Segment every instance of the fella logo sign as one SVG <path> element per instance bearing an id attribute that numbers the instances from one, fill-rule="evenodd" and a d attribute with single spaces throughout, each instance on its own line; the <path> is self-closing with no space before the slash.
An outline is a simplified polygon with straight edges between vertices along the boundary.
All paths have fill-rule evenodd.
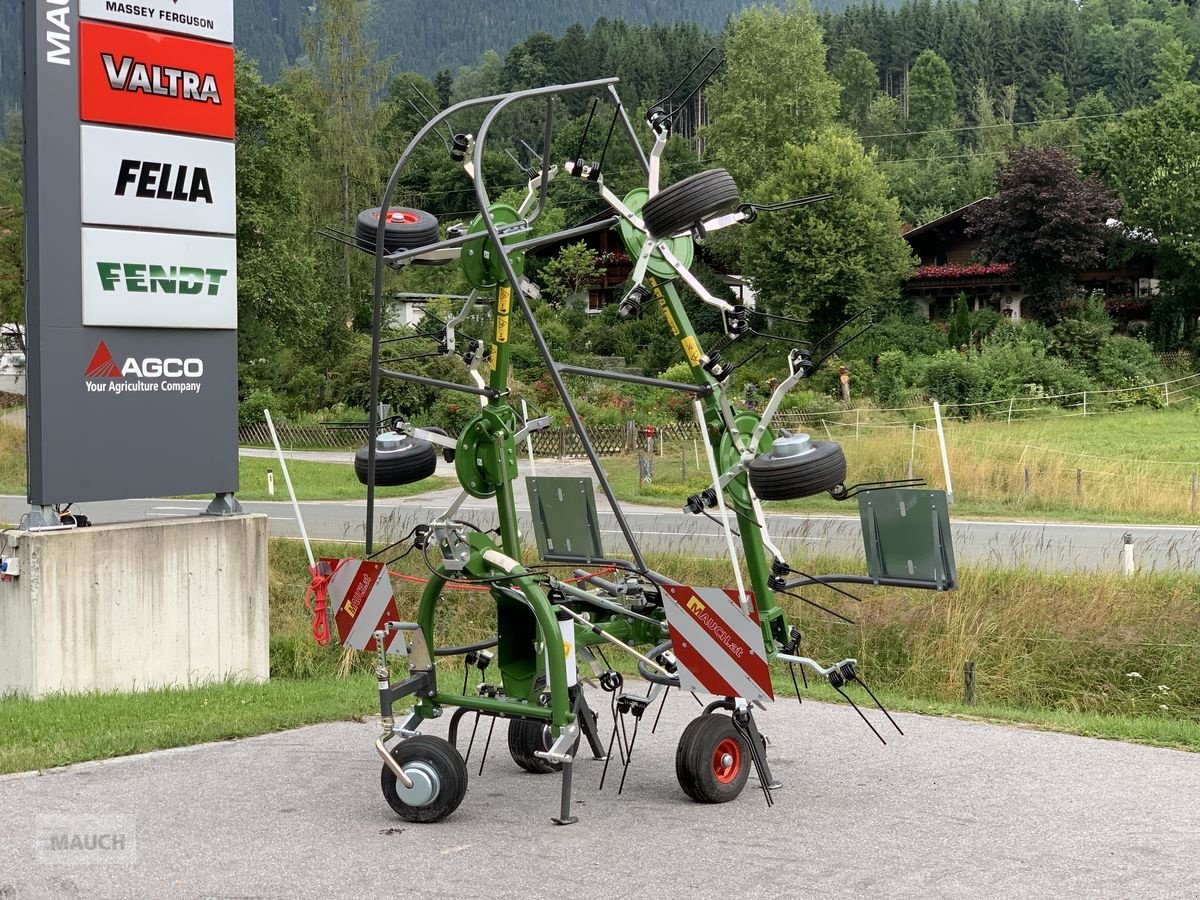
<path id="1" fill-rule="evenodd" d="M 236 282 L 236 240 L 229 238 L 85 228 L 83 232 L 83 320 L 85 325 L 169 328 L 234 329 L 237 325 Z"/>
<path id="2" fill-rule="evenodd" d="M 80 28 L 81 52 L 81 113 L 85 121 L 154 129 L 224 138 L 234 137 L 234 52 L 231 46 L 85 21 Z"/>
<path id="3" fill-rule="evenodd" d="M 148 132 L 140 134 L 132 143 L 128 131 L 85 124 L 81 129 L 82 149 L 81 167 L 83 192 L 82 215 L 84 223 L 224 234 L 236 233 L 235 170 L 235 148 L 230 142 Z"/>
<path id="4" fill-rule="evenodd" d="M 198 358 L 164 358 L 150 357 L 139 359 L 131 357 L 119 362 L 113 355 L 105 341 L 100 341 L 84 373 L 84 382 L 88 393 L 157 393 L 200 394 L 202 386 L 200 380 L 204 374 L 204 362 Z"/>

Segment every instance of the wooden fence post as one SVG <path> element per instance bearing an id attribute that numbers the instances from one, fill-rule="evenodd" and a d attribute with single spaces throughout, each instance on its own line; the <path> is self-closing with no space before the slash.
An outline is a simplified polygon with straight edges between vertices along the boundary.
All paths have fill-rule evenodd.
<path id="1" fill-rule="evenodd" d="M 968 660 L 964 662 L 963 701 L 964 705 L 971 706 L 975 706 L 976 700 L 975 661 Z"/>
<path id="2" fill-rule="evenodd" d="M 559 428 L 559 459 L 561 460 L 566 458 L 566 429 L 561 427 Z"/>
<path id="3" fill-rule="evenodd" d="M 1077 468 L 1076 475 L 1076 491 L 1077 497 L 1082 497 L 1083 491 L 1083 470 Z"/>
<path id="4" fill-rule="evenodd" d="M 1031 491 L 1031 469 L 1029 465 L 1026 465 L 1024 469 L 1024 497 L 1028 498 Z"/>
<path id="5" fill-rule="evenodd" d="M 1197 473 L 1193 472 L 1191 476 L 1191 495 L 1190 510 L 1192 517 L 1196 516 L 1197 511 L 1198 491 L 1199 481 Z"/>

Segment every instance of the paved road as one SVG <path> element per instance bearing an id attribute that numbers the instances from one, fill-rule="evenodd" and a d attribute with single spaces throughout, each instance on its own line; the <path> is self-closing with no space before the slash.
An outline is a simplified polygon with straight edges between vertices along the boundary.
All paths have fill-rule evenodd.
<path id="1" fill-rule="evenodd" d="M 1125 532 L 1133 534 L 1136 564 L 1142 570 L 1200 571 L 1200 529 L 1188 526 L 1111 525 L 955 519 L 952 527 L 956 558 L 963 565 L 985 564 L 1003 568 L 1025 567 L 1038 570 L 1120 572 Z M 803 568 L 803 561 L 821 554 L 862 560 L 863 556 L 861 529 L 857 514 L 847 516 L 778 514 L 769 516 L 771 535 L 795 567 Z M 725 554 L 723 537 L 715 523 L 668 508 L 626 504 L 626 514 L 645 551 L 671 552 L 694 557 L 711 557 Z M 315 501 L 302 503 L 302 515 L 311 537 L 332 540 L 363 540 L 366 502 Z M 458 491 L 443 490 L 412 498 L 380 501 L 377 511 L 377 534 L 399 537 L 445 510 Z M 147 499 L 88 504 L 81 507 L 96 523 L 194 515 L 206 508 L 206 502 Z M 270 516 L 271 533 L 277 536 L 299 537 L 299 529 L 289 502 L 245 502 L 246 510 Z M 628 555 L 621 533 L 598 488 L 602 537 L 606 551 L 617 556 Z M 496 525 L 494 510 L 487 501 L 470 500 L 460 514 L 484 528 Z M 16 522 L 27 509 L 23 497 L 0 497 L 0 521 Z M 539 461 L 539 475 L 582 475 L 579 462 Z M 533 531 L 523 485 L 518 492 L 522 529 L 532 542 Z M 453 478 L 452 468 L 439 461 L 439 473 Z"/>
<path id="2" fill-rule="evenodd" d="M 412 825 L 396 818 L 381 799 L 371 723 L 323 725 L 264 737 L 0 779 L 0 897 L 315 898 L 394 895 L 427 898 L 560 898 L 1023 897 L 1183 898 L 1199 896 L 1200 755 L 947 719 L 899 715 L 906 736 L 881 747 L 846 706 L 781 703 L 762 716 L 777 776 L 786 783 L 769 810 L 752 782 L 738 802 L 702 807 L 685 800 L 673 777 L 675 741 L 696 708 L 688 696 L 668 703 L 657 735 L 640 734 L 624 794 L 597 791 L 601 764 L 588 760 L 577 766 L 578 825 L 557 829 L 547 820 L 557 806 L 558 777 L 523 775 L 506 756 L 501 723 L 482 778 L 473 753 L 470 788 L 460 810 L 440 825 Z M 125 834 L 126 849 L 95 852 L 107 865 L 78 865 L 86 851 L 49 850 L 48 828 L 72 834 L 98 829 Z"/>

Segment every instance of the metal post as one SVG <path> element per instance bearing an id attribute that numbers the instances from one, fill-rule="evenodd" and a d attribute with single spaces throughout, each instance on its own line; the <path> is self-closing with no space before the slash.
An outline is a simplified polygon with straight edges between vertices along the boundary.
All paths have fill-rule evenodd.
<path id="1" fill-rule="evenodd" d="M 530 472 L 533 477 L 537 477 L 536 465 L 534 457 L 534 451 L 532 445 L 532 431 L 526 435 L 525 441 L 530 465 Z M 528 425 L 529 418 L 527 401 L 523 398 L 521 402 L 523 422 Z"/>
<path id="2" fill-rule="evenodd" d="M 917 426 L 915 422 L 912 427 L 912 437 L 910 451 L 910 459 L 907 468 L 907 479 L 912 481 L 915 461 L 915 448 L 917 433 Z"/>
<path id="3" fill-rule="evenodd" d="M 1010 402 L 1009 407 L 1007 424 L 1011 425 L 1012 420 L 1012 416 L 1015 398 L 1010 398 Z"/>
<path id="4" fill-rule="evenodd" d="M 954 498 L 949 464 L 940 406 L 939 402 L 935 401 L 933 405 L 943 467 L 948 504 L 953 504 Z"/>

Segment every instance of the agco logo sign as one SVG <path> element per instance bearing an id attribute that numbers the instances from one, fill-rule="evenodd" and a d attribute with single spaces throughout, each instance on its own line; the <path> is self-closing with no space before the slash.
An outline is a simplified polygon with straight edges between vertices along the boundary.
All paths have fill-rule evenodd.
<path id="1" fill-rule="evenodd" d="M 95 352 L 84 373 L 85 385 L 89 393 L 199 393 L 202 386 L 199 380 L 204 376 L 204 362 L 197 358 L 166 358 L 148 357 L 140 359 L 131 357 L 119 364 L 104 341 L 100 341 Z"/>

